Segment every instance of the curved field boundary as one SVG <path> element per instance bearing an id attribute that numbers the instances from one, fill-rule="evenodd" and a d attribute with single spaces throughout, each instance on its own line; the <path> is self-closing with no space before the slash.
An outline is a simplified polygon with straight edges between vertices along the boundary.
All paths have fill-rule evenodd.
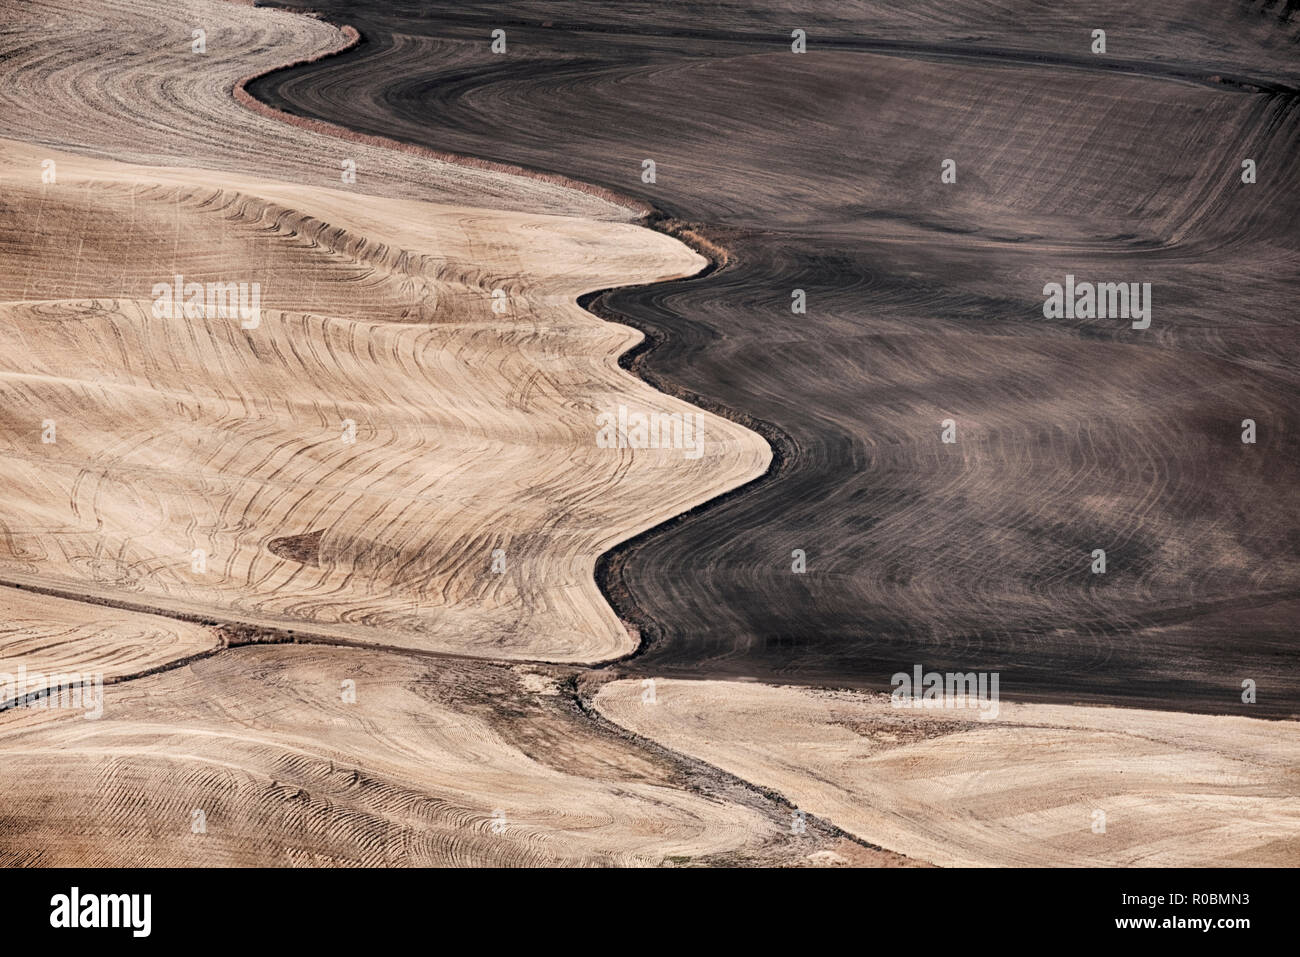
<path id="1" fill-rule="evenodd" d="M 247 91 L 248 84 L 276 73 L 339 56 L 355 49 L 363 43 L 362 35 L 352 25 L 332 23 L 322 20 L 340 31 L 345 41 L 337 48 L 245 76 L 235 83 L 233 95 L 237 102 L 262 116 L 313 132 L 373 147 L 393 150 L 470 168 L 508 175 L 519 176 L 585 193 L 626 209 L 640 217 L 649 216 L 654 212 L 649 205 L 604 187 L 582 182 L 567 177 L 476 157 L 439 151 L 389 138 L 359 133 L 340 125 L 279 110 L 257 99 Z"/>

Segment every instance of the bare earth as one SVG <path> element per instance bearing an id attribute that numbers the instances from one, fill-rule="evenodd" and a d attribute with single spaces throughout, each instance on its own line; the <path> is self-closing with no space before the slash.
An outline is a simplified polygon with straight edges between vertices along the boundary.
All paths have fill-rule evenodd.
<path id="1" fill-rule="evenodd" d="M 763 439 L 724 419 L 708 417 L 702 456 L 689 460 L 680 449 L 598 449 L 596 415 L 620 406 L 681 416 L 696 411 L 617 368 L 616 357 L 640 339 L 636 331 L 597 319 L 574 302 L 583 291 L 618 282 L 642 282 L 696 271 L 704 260 L 673 239 L 630 225 L 389 200 L 207 172 L 133 167 L 0 142 L 0 163 L 38 171 L 43 156 L 57 158 L 57 186 L 29 179 L 10 188 L 0 239 L 11 267 L 0 280 L 0 372 L 6 392 L 4 512 L 8 533 L 0 543 L 0 580 L 186 614 L 388 646 L 552 661 L 596 661 L 626 654 L 636 645 L 595 588 L 594 560 L 614 543 L 763 472 L 770 454 Z M 258 329 L 243 329 L 238 317 L 203 320 L 154 316 L 150 288 L 179 274 L 186 282 L 259 281 L 263 313 Z M 305 534 L 313 547 L 307 555 L 283 544 Z M 59 250 L 80 248 L 72 277 Z M 494 313 L 492 290 L 505 291 L 508 311 Z M 57 442 L 41 442 L 45 421 L 56 423 Z M 193 571 L 195 549 L 206 553 L 207 570 Z"/>
<path id="2" fill-rule="evenodd" d="M 634 665 L 645 677 L 742 678 L 879 691 L 911 664 L 1001 673 L 1008 698 L 1295 719 L 1300 716 L 1300 475 L 1297 292 L 1300 155 L 1300 16 L 1277 3 L 993 0 L 795 4 L 787 0 L 605 4 L 412 0 L 272 0 L 283 7 L 311 7 L 359 30 L 365 41 L 339 56 L 265 76 L 248 91 L 287 112 L 417 144 L 525 165 L 628 192 L 726 250 L 728 262 L 705 277 L 603 294 L 603 314 L 643 329 L 656 345 L 634 359 L 647 382 L 759 428 L 777 453 L 765 478 L 614 550 L 601 569 L 614 608 L 649 640 Z M 1042 289 L 1066 279 L 1152 283 L 1151 326 L 1135 330 L 1122 316 L 1045 317 Z M 507 24 L 509 52 L 492 53 L 488 33 Z M 807 29 L 807 53 L 791 53 L 790 30 Z M 1263 692 L 1249 706 L 1239 699 L 1245 677 Z M 1090 33 L 1106 28 L 1106 54 L 1091 52 Z M 1240 441 L 1245 417 L 1259 426 L 1255 445 Z M 1108 552 L 1106 574 L 1089 570 L 1096 548 Z M 657 162 L 655 182 L 641 181 L 641 158 Z M 808 557 L 804 574 L 790 573 L 794 548 Z M 1257 182 L 1241 182 L 1247 156 L 1258 166 Z M 805 291 L 807 312 L 791 311 L 794 289 Z M 953 160 L 955 182 L 940 181 L 944 159 Z M 952 444 L 939 438 L 945 419 L 957 427 Z"/>
<path id="3" fill-rule="evenodd" d="M 1045 679 L 1046 692 L 1228 708 L 1243 673 L 1259 677 L 1269 713 L 1293 715 L 1295 591 L 1292 322 L 1279 317 L 1274 336 L 1240 313 L 1205 331 L 1233 291 L 1208 293 L 1138 349 L 1102 327 L 1028 334 L 996 285 L 1015 273 L 1031 288 L 1070 265 L 1148 249 L 1170 254 L 1169 287 L 1218 284 L 1198 273 L 1208 247 L 1270 307 L 1288 295 L 1294 243 L 1245 239 L 1251 228 L 1289 220 L 1292 208 L 1259 192 L 1229 204 L 1225 183 L 1186 190 L 1231 131 L 1271 160 L 1295 143 L 1295 116 L 1231 79 L 1175 76 L 1187 48 L 1214 70 L 1254 57 L 1258 82 L 1286 91 L 1294 78 L 1281 30 L 1259 25 L 1229 37 L 1154 21 L 1129 31 L 1150 52 L 1088 81 L 1031 60 L 1078 24 L 1070 15 L 1023 30 L 1015 5 L 973 5 L 990 30 L 964 53 L 965 20 L 938 4 L 888 16 L 874 41 L 828 48 L 820 67 L 753 44 L 797 12 L 783 1 L 717 13 L 720 35 L 692 32 L 687 9 L 625 5 L 604 28 L 529 32 L 537 58 L 470 92 L 439 76 L 428 87 L 444 114 L 386 85 L 483 65 L 488 10 L 467 5 L 454 32 L 385 39 L 328 60 L 359 37 L 307 16 L 214 0 L 0 0 L 0 678 L 26 670 L 25 685 L 0 685 L 0 866 L 215 866 L 1292 864 L 1300 854 L 1298 723 L 1004 700 L 1000 717 L 893 710 L 881 695 L 747 682 L 656 679 L 652 706 L 642 676 L 677 672 L 876 684 L 920 646 L 945 655 L 974 647 Z M 950 131 L 956 109 L 966 194 L 935 217 L 909 218 L 890 197 L 930 152 L 893 146 L 917 129 Z M 663 136 L 660 211 L 710 214 L 709 228 L 680 230 L 729 264 L 697 281 L 705 257 L 638 223 L 639 201 L 622 197 L 639 122 Z M 1095 156 L 1088 122 L 1031 133 L 1013 119 L 1075 100 L 1162 154 L 1189 103 L 1201 132 L 1169 176 L 1137 162 L 1138 147 Z M 872 116 L 864 159 L 832 134 L 818 142 L 787 122 L 749 154 L 737 90 L 795 97 L 804 82 L 820 126 Z M 597 416 L 618 411 L 702 417 L 702 450 L 599 448 Z M 644 333 L 580 308 L 578 298 L 613 286 L 647 330 L 690 314 L 647 381 L 619 366 Z M 257 283 L 259 315 L 165 314 L 155 286 L 182 283 Z M 102 716 L 14 701 L 91 671 L 103 676 Z M 1061 237 L 1061 213 L 1115 187 L 1125 214 L 1103 249 L 1088 218 Z M 1079 557 L 1098 539 L 1116 543 L 1114 586 L 1080 587 Z M 1269 426 L 1254 460 L 1228 460 L 1243 408 Z M 876 4 L 809 15 L 814 32 L 849 34 Z M 933 427 L 962 408 L 962 452 L 940 458 Z M 597 587 L 597 561 L 628 541 L 612 574 L 624 619 Z M 821 326 L 783 314 L 795 283 L 812 288 Z M 328 78 L 371 56 L 383 63 L 358 91 Z M 1057 176 L 1033 176 L 1041 142 L 1069 150 Z M 284 81 L 285 99 L 312 105 L 291 118 L 254 99 Z M 750 486 L 775 460 L 757 420 L 779 423 L 779 475 Z M 987 172 L 966 160 L 990 135 L 1008 144 Z M 1073 390 L 1081 342 L 1105 380 Z M 813 545 L 808 579 L 787 573 L 790 548 Z M 655 92 L 626 126 L 621 105 L 638 83 Z M 762 129 L 804 107 L 797 98 L 762 111 Z M 914 59 L 915 16 L 941 32 Z M 584 49 L 606 26 L 633 48 Z M 1122 463 L 1110 491 L 1079 482 Z M 1182 475 L 1174 492 L 1155 494 L 1161 468 Z M 1191 438 L 1164 427 L 1176 413 L 1195 425 Z M 822 222 L 815 244 L 798 239 L 803 219 Z M 1153 388 L 1168 400 L 1129 421 Z M 712 513 L 692 510 L 743 488 Z"/>
<path id="4" fill-rule="evenodd" d="M 9 711 L 0 722 L 0 860 L 9 865 L 147 866 L 630 865 L 763 862 L 795 865 L 889 863 L 891 858 L 816 827 L 797 837 L 789 832 L 789 811 L 741 786 L 685 774 L 677 763 L 598 732 L 543 675 L 503 665 L 419 661 L 409 656 L 334 648 L 250 647 L 109 689 L 104 718 L 94 721 L 58 711 Z M 342 700 L 343 682 L 354 682 L 355 702 Z"/>
<path id="5" fill-rule="evenodd" d="M 635 641 L 601 597 L 592 578 L 595 558 L 615 542 L 762 472 L 771 453 L 761 438 L 725 420 L 704 423 L 703 452 L 596 448 L 596 415 L 623 405 L 645 412 L 697 412 L 619 369 L 616 361 L 641 335 L 580 310 L 575 298 L 592 288 L 692 274 L 705 262 L 677 241 L 625 223 L 632 211 L 563 186 L 332 139 L 251 114 L 228 98 L 235 79 L 337 41 L 337 32 L 306 19 L 217 3 L 172 7 L 135 3 L 99 8 L 22 4 L 16 27 L 68 29 L 82 46 L 64 63 L 26 64 L 21 28 L 4 36 L 22 100 L 0 131 L 151 164 L 135 165 L 11 139 L 0 140 L 5 215 L 0 221 L 0 364 L 4 484 L 0 497 L 0 669 L 50 675 L 102 671 L 107 685 L 102 719 L 63 709 L 11 708 L 0 714 L 0 861 L 10 864 L 654 864 L 757 859 L 765 863 L 869 863 L 892 860 L 817 824 L 814 840 L 792 841 L 787 808 L 743 784 L 627 743 L 583 717 L 550 677 L 427 655 L 431 651 L 590 662 L 630 652 Z M 240 317 L 158 315 L 153 284 L 256 281 L 262 290 L 260 323 L 241 329 Z M 81 70 L 102 38 L 112 56 L 146 55 L 165 77 L 126 92 L 99 84 L 52 110 L 63 70 Z M 418 649 L 419 657 L 363 648 L 227 648 L 269 639 Z M 118 93 L 170 131 L 150 152 Z M 195 10 L 213 34 L 213 56 L 192 58 L 186 49 Z M 339 155 L 357 158 L 359 189 L 337 188 Z M 117 36 L 81 29 L 106 12 L 124 27 Z M 177 42 L 159 45 L 155 17 Z"/>
<path id="6" fill-rule="evenodd" d="M 109 607 L 87 608 L 86 604 L 0 586 L 0 676 L 14 676 L 11 690 L 0 684 L 0 707 L 22 695 L 35 693 L 49 687 L 54 676 L 98 672 L 110 681 L 160 668 L 172 662 L 208 654 L 223 645 L 212 627 Z M 18 685 L 19 669 L 26 669 L 27 680 Z"/>
<path id="7" fill-rule="evenodd" d="M 594 701 L 602 715 L 640 735 L 781 793 L 800 807 L 871 843 L 945 866 L 1291 866 L 1300 852 L 1300 809 L 1295 800 L 1300 753 L 1300 723 L 1109 708 L 1002 703 L 997 718 L 981 721 L 978 709 L 895 709 L 886 695 L 731 682 L 656 680 L 654 705 L 643 703 L 641 681 L 623 680 L 604 685 Z"/>

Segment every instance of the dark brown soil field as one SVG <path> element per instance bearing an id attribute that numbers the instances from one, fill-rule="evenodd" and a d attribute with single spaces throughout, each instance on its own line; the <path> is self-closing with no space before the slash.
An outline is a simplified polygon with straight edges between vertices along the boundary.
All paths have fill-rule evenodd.
<path id="1" fill-rule="evenodd" d="M 1300 202 L 1297 25 L 1282 5 L 1174 3 L 1155 11 L 1082 4 L 1044 14 L 1036 4 L 835 5 L 833 15 L 764 4 L 633 4 L 606 11 L 579 4 L 313 3 L 311 8 L 362 33 L 354 51 L 260 79 L 249 92 L 277 108 L 400 140 L 561 174 L 644 200 L 725 250 L 725 264 L 703 277 L 604 294 L 593 308 L 648 332 L 653 345 L 630 360 L 649 383 L 758 428 L 778 452 L 768 476 L 622 546 L 603 563 L 604 588 L 647 643 L 624 667 L 647 675 L 738 676 L 880 688 L 912 665 L 1002 672 L 1002 695 L 1023 700 L 1088 701 L 1262 716 L 1296 714 L 1299 697 L 1300 523 L 1296 288 Z M 1044 284 L 1078 281 L 1151 284 L 1150 328 L 1134 329 L 1127 318 L 1044 318 Z M 1258 704 L 1240 702 L 1242 680 L 1258 682 Z M 1106 29 L 1108 54 L 1092 53 L 1092 30 Z M 793 28 L 807 30 L 807 53 L 791 52 Z M 492 29 L 506 29 L 507 52 L 490 51 Z M 793 289 L 806 291 L 806 315 L 791 311 Z M 1106 550 L 1106 573 L 1093 574 L 1093 549 Z M 806 573 L 792 572 L 792 550 L 805 550 Z M 940 181 L 944 160 L 955 160 L 956 183 Z M 642 160 L 655 160 L 656 182 L 642 182 Z M 1245 418 L 1256 422 L 1257 442 L 1241 441 Z M 1257 182 L 1241 182 L 1245 159 L 1256 163 Z M 945 419 L 956 423 L 956 442 L 940 441 Z"/>

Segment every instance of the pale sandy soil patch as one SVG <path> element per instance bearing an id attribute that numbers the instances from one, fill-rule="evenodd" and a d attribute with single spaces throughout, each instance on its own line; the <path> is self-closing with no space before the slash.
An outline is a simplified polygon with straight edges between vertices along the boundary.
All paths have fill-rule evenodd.
<path id="1" fill-rule="evenodd" d="M 710 681 L 656 680 L 656 705 L 643 705 L 641 681 L 623 680 L 607 684 L 594 699 L 597 709 L 612 721 L 648 739 L 781 793 L 793 803 L 867 841 L 910 856 L 946 866 L 1292 866 L 1300 853 L 1300 723 L 1109 708 L 1002 703 L 996 720 L 980 721 L 976 710 L 894 710 L 888 696 Z"/>
<path id="2" fill-rule="evenodd" d="M 19 696 L 76 680 L 97 676 L 105 682 L 164 666 L 171 662 L 208 652 L 222 645 L 214 629 L 197 624 L 103 606 L 89 608 L 82 603 L 0 586 L 0 706 Z"/>
<path id="3" fill-rule="evenodd" d="M 557 183 L 391 149 L 383 144 L 322 134 L 237 103 L 233 95 L 239 80 L 302 59 L 318 57 L 346 46 L 347 39 L 338 28 L 307 16 L 215 0 L 89 0 L 0 0 L 0 58 L 5 64 L 6 84 L 0 92 L 0 135 L 143 165 L 199 167 L 371 194 L 626 221 L 640 211 Z M 356 182 L 343 186 L 344 162 L 352 162 Z M 195 31 L 203 31 L 204 53 L 195 52 Z"/>
<path id="4" fill-rule="evenodd" d="M 57 184 L 41 184 L 37 175 L 45 149 L 0 142 L 0 166 L 33 172 L 7 185 L 9 209 L 0 236 L 10 267 L 0 279 L 0 446 L 5 462 L 0 579 L 129 603 L 133 607 L 425 650 L 559 661 L 596 661 L 625 654 L 635 645 L 593 583 L 595 559 L 613 544 L 763 473 L 771 453 L 760 437 L 716 415 L 702 417 L 699 456 L 684 448 L 600 448 L 597 417 L 619 410 L 692 418 L 698 410 L 651 388 L 617 367 L 617 356 L 641 338 L 637 331 L 597 319 L 574 302 L 587 289 L 691 273 L 703 260 L 675 240 L 631 225 L 376 198 L 204 171 L 150 169 L 59 154 Z M 260 322 L 247 329 L 244 316 L 158 316 L 156 285 L 242 281 L 261 290 Z"/>
<path id="5" fill-rule="evenodd" d="M 421 661 L 391 653 L 354 649 L 262 646 L 234 649 L 180 668 L 106 689 L 104 716 L 95 722 L 65 712 L 12 710 L 0 714 L 0 862 L 7 866 L 442 865 L 676 865 L 743 860 L 774 864 L 832 865 L 860 861 L 867 851 L 833 836 L 792 837 L 766 803 L 742 790 L 737 796 L 692 793 L 670 761 L 650 758 L 637 746 L 597 732 L 552 697 L 540 700 L 518 685 L 511 668 L 482 663 Z"/>

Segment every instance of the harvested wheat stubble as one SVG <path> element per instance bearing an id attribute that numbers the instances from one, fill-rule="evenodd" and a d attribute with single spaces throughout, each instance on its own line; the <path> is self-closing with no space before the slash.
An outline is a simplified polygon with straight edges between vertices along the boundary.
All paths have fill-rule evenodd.
<path id="1" fill-rule="evenodd" d="M 82 603 L 0 586 L 0 673 L 17 677 L 24 668 L 29 681 L 16 692 L 29 694 L 47 688 L 59 675 L 101 676 L 106 682 L 133 675 L 213 651 L 222 645 L 213 629 L 196 624 L 108 607 L 88 607 Z M 8 703 L 0 693 L 0 707 Z"/>
<path id="2" fill-rule="evenodd" d="M 1296 125 L 1287 97 L 1237 98 L 1241 84 L 1151 85 L 1210 64 L 1289 83 L 1274 25 L 1218 36 L 1199 3 L 1174 4 L 1167 26 L 1117 21 L 1154 61 L 1145 78 L 1001 72 L 1023 50 L 1060 52 L 1089 12 L 1038 16 L 1022 35 L 1016 6 L 979 4 L 989 49 L 963 53 L 959 5 L 917 7 L 920 23 L 946 25 L 915 63 L 848 44 L 812 64 L 732 37 L 655 35 L 523 59 L 484 86 L 470 71 L 487 49 L 480 17 L 454 38 L 405 37 L 320 61 L 347 38 L 322 22 L 213 2 L 1 0 L 0 56 L 16 81 L 0 92 L 0 133 L 52 146 L 0 145 L 6 189 L 0 199 L 0 377 L 4 466 L 0 575 L 133 610 L 24 595 L 4 646 L 30 662 L 37 645 L 124 677 L 173 661 L 212 637 L 168 619 L 158 645 L 135 625 L 166 614 L 291 630 L 358 644 L 582 661 L 628 651 L 632 641 L 591 587 L 592 558 L 613 543 L 763 471 L 770 453 L 753 434 L 718 421 L 716 460 L 636 454 L 590 458 L 593 413 L 619 404 L 687 410 L 614 371 L 614 357 L 639 337 L 575 309 L 581 291 L 692 273 L 703 263 L 672 242 L 616 225 L 636 212 L 601 193 L 385 148 L 371 136 L 399 134 L 391 90 L 333 83 L 373 55 L 425 135 L 431 96 L 452 120 L 430 144 L 554 169 L 558 143 L 576 171 L 615 190 L 630 187 L 645 149 L 667 159 L 662 189 L 643 193 L 670 213 L 711 219 L 700 235 L 731 258 L 710 280 L 610 296 L 658 333 L 666 304 L 690 318 L 641 368 L 770 422 L 800 480 L 658 554 L 643 551 L 635 602 L 659 588 L 676 621 L 646 667 L 824 671 L 869 684 L 915 653 L 979 647 L 1046 677 L 1044 694 L 1148 695 L 1166 705 L 1237 697 L 1237 671 L 1264 677 L 1261 709 L 1286 708 L 1295 615 L 1294 497 L 1292 328 L 1246 314 L 1284 302 L 1296 254 L 1283 231 L 1295 210 L 1275 193 L 1238 195 L 1207 176 L 1242 141 L 1287 192 Z M 793 840 L 788 808 L 770 795 L 592 721 L 547 668 L 429 660 L 372 648 L 257 647 L 232 650 L 110 688 L 104 718 L 14 709 L 0 715 L 0 861 L 22 864 L 412 864 L 901 863 L 822 829 Z M 1286 768 L 1294 764 L 1293 725 L 1065 708 L 1006 708 L 1007 727 L 890 713 L 872 698 L 723 685 L 697 692 L 726 705 L 676 728 L 689 689 L 663 682 L 656 725 L 617 683 L 598 701 L 637 733 L 781 792 L 859 835 L 945 863 L 1199 862 L 1188 838 L 1224 837 L 1264 864 L 1296 856 Z M 1147 350 L 1097 322 L 1026 329 L 1006 288 L 1123 256 L 1177 287 L 1178 320 Z M 150 315 L 152 282 L 260 281 L 265 311 L 259 328 Z M 319 118 L 359 128 L 348 140 L 240 100 L 240 80 L 291 60 L 320 62 L 250 86 L 346 103 Z M 792 532 L 850 529 L 828 557 L 832 591 L 783 592 Z M 906 419 L 934 420 L 954 397 L 967 403 L 965 475 L 919 444 Z M 1138 574 L 1109 589 L 1078 587 L 1072 563 L 1097 527 L 1124 544 L 1111 553 Z M 920 216 L 910 175 L 950 148 L 980 189 L 955 199 L 929 182 Z M 1265 410 L 1262 455 L 1216 471 L 1239 446 L 1214 416 L 1240 404 Z M 1116 806 L 1104 846 L 1082 841 L 1096 794 Z M 819 321 L 779 319 L 793 284 L 811 288 Z M 853 4 L 810 25 L 848 29 L 877 8 Z M 787 21 L 780 4 L 768 20 L 728 6 L 723 30 Z M 881 30 L 905 41 L 919 26 L 895 12 Z M 357 186 L 336 193 L 345 158 L 357 161 Z M 39 186 L 40 160 L 58 160 L 58 183 Z M 188 53 L 194 26 L 208 29 L 208 54 Z M 507 549 L 507 574 L 488 573 L 495 546 Z M 511 294 L 506 316 L 488 306 L 496 287 Z M 44 418 L 58 420 L 58 443 L 40 442 Z M 1234 765 L 1220 731 L 1246 742 Z M 357 444 L 340 442 L 342 420 L 357 422 Z M 1007 769 L 1039 786 L 1004 788 Z M 1105 390 L 1077 387 L 1103 371 Z M 1125 146 L 1107 154 L 1099 129 Z"/>
<path id="3" fill-rule="evenodd" d="M 673 763 L 592 729 L 588 719 L 576 715 L 546 677 L 488 663 L 419 661 L 409 656 L 359 649 L 263 646 L 234 649 L 173 671 L 108 688 L 102 718 L 92 722 L 62 712 L 13 710 L 0 714 L 0 862 L 7 866 L 437 866 L 644 865 L 749 862 L 788 865 L 892 862 L 893 858 L 825 833 L 789 834 L 789 812 L 753 792 L 697 794 L 687 788 Z M 352 682 L 356 701 L 344 701 L 345 682 Z M 58 799 L 51 800 L 49 781 L 59 780 Z"/>
<path id="4" fill-rule="evenodd" d="M 792 803 L 874 844 L 945 866 L 1292 866 L 1300 853 L 1300 809 L 1296 803 L 1295 768 L 1300 761 L 1300 723 L 1122 709 L 1001 702 L 997 718 L 981 721 L 978 709 L 893 709 L 889 696 L 717 681 L 657 680 L 654 706 L 642 704 L 640 681 L 622 680 L 605 685 L 595 699 L 595 707 L 612 721 L 673 750 L 708 762 L 758 785 L 778 790 Z"/>
<path id="5" fill-rule="evenodd" d="M 4 143 L 0 155 L 5 168 L 39 170 L 41 156 L 57 156 L 58 185 L 21 180 L 7 191 L 0 243 L 10 267 L 0 280 L 0 375 L 7 534 L 0 543 L 0 578 L 163 610 L 375 644 L 522 659 L 593 662 L 626 654 L 635 644 L 594 586 L 593 563 L 613 543 L 762 473 L 771 454 L 761 438 L 726 420 L 706 417 L 699 458 L 678 449 L 599 449 L 596 417 L 619 407 L 683 416 L 697 411 L 619 370 L 616 357 L 639 339 L 636 331 L 596 319 L 574 302 L 581 292 L 616 282 L 645 281 L 693 272 L 703 261 L 675 240 L 629 225 L 389 200 L 208 172 L 133 167 Z M 240 316 L 159 317 L 151 289 L 180 275 L 186 282 L 259 282 L 262 314 L 257 328 L 243 329 Z M 302 535 L 313 541 L 310 556 L 283 544 Z M 504 289 L 509 310 L 495 313 L 491 292 Z M 55 422 L 57 442 L 42 442 L 45 422 Z M 192 566 L 195 549 L 205 552 L 206 570 Z"/>
<path id="6" fill-rule="evenodd" d="M 646 675 L 743 677 L 884 689 L 890 673 L 914 665 L 1000 671 L 1017 696 L 1240 714 L 1295 715 L 1300 697 L 1300 656 L 1295 639 L 1300 581 L 1300 379 L 1297 375 L 1300 180 L 1295 17 L 1249 5 L 1193 0 L 1164 4 L 858 3 L 796 9 L 782 2 L 616 6 L 321 2 L 319 10 L 357 26 L 366 42 L 338 58 L 267 76 L 248 89 L 277 107 L 374 133 L 558 172 L 631 193 L 728 249 L 729 264 L 703 278 L 607 294 L 603 311 L 648 331 L 657 344 L 634 367 L 655 386 L 755 423 L 779 451 L 772 475 L 616 551 L 605 582 L 617 609 L 650 640 L 635 665 Z M 1045 319 L 1042 288 L 1070 274 L 1083 280 L 1152 283 L 1151 328 L 1135 331 L 1125 319 Z M 490 52 L 488 22 L 507 27 L 508 53 Z M 1244 678 L 1269 689 L 1251 706 L 1239 699 Z M 807 26 L 808 54 L 791 54 L 789 31 Z M 1094 27 L 1109 29 L 1107 55 L 1089 51 Z M 807 314 L 791 313 L 791 290 L 807 291 Z M 1107 574 L 1090 573 L 1095 548 L 1108 551 Z M 940 422 L 955 419 L 957 443 L 941 444 Z M 1241 443 L 1244 418 L 1258 423 L 1257 444 Z M 807 552 L 807 574 L 791 574 L 794 548 Z M 656 160 L 657 182 L 641 182 L 641 159 Z M 1256 161 L 1258 182 L 1241 183 L 1243 159 Z M 943 159 L 956 161 L 956 183 L 940 182 Z"/>
<path id="7" fill-rule="evenodd" d="M 595 448 L 595 414 L 623 405 L 647 412 L 695 412 L 618 370 L 616 357 L 641 337 L 577 308 L 575 297 L 595 287 L 689 274 L 704 262 L 675 241 L 620 223 L 634 213 L 583 191 L 324 136 L 251 113 L 229 99 L 237 78 L 337 45 L 337 31 L 309 20 L 218 3 L 6 4 L 4 132 L 155 165 L 137 166 L 1 140 L 0 443 L 5 479 L 0 506 L 0 578 L 33 590 L 0 587 L 6 623 L 0 665 L 101 671 L 113 682 L 98 721 L 73 711 L 11 708 L 0 715 L 0 861 L 14 865 L 899 863 L 814 823 L 795 841 L 781 802 L 598 729 L 555 687 L 555 674 L 349 648 L 236 648 L 205 658 L 223 635 L 257 639 L 259 626 L 335 640 L 515 657 L 598 660 L 633 647 L 591 580 L 594 557 L 617 540 L 764 470 L 771 454 L 760 438 L 727 422 L 705 423 L 704 454 Z M 244 330 L 236 317 L 155 314 L 153 285 L 182 281 L 259 283 L 261 322 Z M 340 156 L 357 160 L 357 189 L 336 192 Z M 189 30 L 206 26 L 210 52 L 188 55 Z M 495 547 L 505 549 L 506 573 L 489 572 Z M 339 697 L 343 680 L 357 682 L 356 704 Z M 492 311 L 490 292 L 506 291 L 507 311 Z M 356 423 L 356 443 L 341 442 L 343 420 Z M 45 160 L 58 174 L 42 185 Z"/>
<path id="8" fill-rule="evenodd" d="M 289 63 L 321 57 L 348 44 L 340 30 L 313 18 L 215 0 L 0 0 L 0 13 L 6 28 L 0 35 L 0 55 L 7 81 L 0 91 L 0 135 L 139 164 L 222 170 L 324 187 L 339 187 L 344 160 L 355 162 L 356 182 L 348 188 L 359 193 L 615 220 L 631 220 L 638 211 L 562 185 L 395 150 L 382 144 L 343 139 L 253 111 L 233 98 L 240 80 Z M 206 53 L 192 52 L 192 32 L 204 29 Z"/>

